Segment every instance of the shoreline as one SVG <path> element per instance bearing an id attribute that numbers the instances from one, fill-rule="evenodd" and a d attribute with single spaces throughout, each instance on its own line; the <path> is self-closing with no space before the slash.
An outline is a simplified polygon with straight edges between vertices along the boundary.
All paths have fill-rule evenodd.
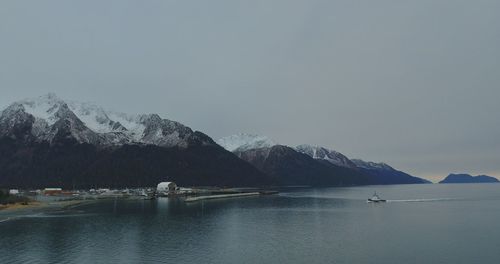
<path id="1" fill-rule="evenodd" d="M 79 206 L 84 204 L 93 202 L 93 200 L 69 200 L 65 201 L 55 201 L 49 202 L 33 201 L 26 205 L 19 203 L 4 205 L 0 205 L 0 224 L 24 217 L 30 215 L 35 215 L 60 211 L 69 211 Z"/>
<path id="2" fill-rule="evenodd" d="M 31 210 L 57 209 L 67 210 L 80 205 L 94 201 L 95 200 L 67 200 L 65 201 L 52 201 L 48 202 L 44 201 L 32 201 L 27 204 L 19 203 L 10 204 L 4 205 L 0 205 L 0 213 L 16 213 Z"/>
<path id="3" fill-rule="evenodd" d="M 0 211 L 2 212 L 15 210 L 30 209 L 41 207 L 44 203 L 37 201 L 31 201 L 27 203 L 23 202 L 18 202 L 10 204 L 0 205 Z"/>
<path id="4" fill-rule="evenodd" d="M 126 200 L 134 198 L 129 197 L 103 197 L 96 199 L 75 199 L 67 200 L 49 201 L 45 201 L 33 200 L 25 204 L 21 202 L 10 204 L 0 205 L 0 216 L 7 216 L 11 214 L 15 214 L 29 212 L 33 211 L 56 210 L 70 210 L 82 205 L 87 204 L 93 203 L 104 200 L 111 199 L 121 199 Z"/>

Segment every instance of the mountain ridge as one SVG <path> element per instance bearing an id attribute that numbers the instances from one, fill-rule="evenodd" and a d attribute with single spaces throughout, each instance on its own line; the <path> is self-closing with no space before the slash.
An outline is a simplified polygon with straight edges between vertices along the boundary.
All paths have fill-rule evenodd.
<path id="1" fill-rule="evenodd" d="M 168 147 L 176 146 L 181 147 L 187 147 L 188 143 L 196 143 L 208 145 L 217 144 L 207 136 L 205 140 L 198 136 L 194 141 L 195 131 L 179 122 L 161 118 L 158 114 L 144 114 L 134 115 L 110 111 L 91 103 L 82 103 L 74 101 L 64 101 L 52 93 L 35 98 L 25 99 L 15 102 L 2 111 L 0 119 L 0 129 L 4 136 L 16 130 L 15 125 L 19 123 L 30 122 L 24 126 L 30 126 L 30 131 L 25 136 L 37 141 L 45 141 L 52 142 L 59 131 L 67 132 L 67 136 L 75 138 L 78 142 L 104 146 L 131 144 L 149 144 Z"/>
<path id="2" fill-rule="evenodd" d="M 234 152 L 237 156 L 251 164 L 263 172 L 271 176 L 273 180 L 277 182 L 281 185 L 298 185 L 322 187 L 333 186 L 343 186 L 362 185 L 368 182 L 367 176 L 355 170 L 350 169 L 335 165 L 329 162 L 318 161 L 303 153 L 297 152 L 294 148 L 282 145 L 275 145 L 271 147 L 267 147 L 243 150 Z"/>
<path id="3" fill-rule="evenodd" d="M 328 149 L 324 147 L 318 146 L 314 146 L 306 144 L 303 144 L 296 147 L 295 148 L 297 151 L 306 154 L 311 157 L 315 159 L 321 159 L 326 160 L 334 164 L 342 167 L 351 168 L 356 168 L 356 164 L 354 163 L 347 157 L 341 153 L 334 150 Z"/>
<path id="4" fill-rule="evenodd" d="M 216 142 L 227 144 L 221 144 L 241 158 L 253 165 L 265 173 L 272 175 L 281 182 L 287 182 L 287 184 L 311 184 L 337 186 L 349 185 L 376 184 L 382 184 L 431 183 L 428 181 L 397 170 L 384 163 L 367 162 L 357 159 L 351 160 L 340 152 L 323 147 L 304 144 L 293 148 L 286 146 L 272 143 L 267 137 L 255 135 L 247 136 L 249 134 L 240 134 L 222 138 L 225 140 L 219 140 Z M 313 180 L 311 174 L 316 173 L 321 176 Z M 290 181 L 290 177 L 295 180 Z"/>
<path id="5" fill-rule="evenodd" d="M 302 185 L 317 186 L 343 186 L 375 184 L 422 183 L 426 181 L 394 169 L 387 164 L 352 160 L 341 153 L 328 148 L 303 144 L 295 147 L 280 145 L 268 137 L 242 133 L 215 141 L 203 132 L 195 131 L 179 122 L 163 118 L 157 114 L 128 114 L 107 110 L 95 104 L 62 100 L 54 94 L 47 94 L 38 97 L 14 102 L 0 112 L 0 186 L 13 185 L 20 187 L 51 185 L 85 187 L 106 183 L 117 186 L 144 184 L 153 185 L 162 180 L 173 180 L 180 184 L 192 186 L 201 185 L 234 186 Z"/>
<path id="6" fill-rule="evenodd" d="M 209 185 L 214 186 L 265 186 L 275 184 L 267 176 L 254 167 L 218 145 L 206 134 L 192 129 L 178 122 L 162 118 L 156 114 L 131 115 L 107 111 L 100 107 L 85 103 L 65 102 L 53 94 L 49 94 L 32 99 L 25 99 L 11 104 L 0 112 L 0 186 L 20 188 L 41 188 L 49 186 L 58 186 L 66 188 L 87 188 L 93 186 L 120 187 L 155 186 L 158 182 L 168 180 L 175 181 L 185 186 Z"/>

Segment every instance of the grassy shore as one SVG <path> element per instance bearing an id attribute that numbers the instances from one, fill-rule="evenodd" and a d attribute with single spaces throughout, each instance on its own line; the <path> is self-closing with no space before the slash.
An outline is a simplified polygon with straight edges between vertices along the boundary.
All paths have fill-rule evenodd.
<path id="1" fill-rule="evenodd" d="M 10 209 L 27 208 L 35 206 L 39 205 L 38 204 L 38 202 L 34 201 L 28 197 L 19 195 L 12 195 L 6 190 L 0 190 L 0 210 Z"/>
<path id="2" fill-rule="evenodd" d="M 8 210 L 25 209 L 29 209 L 38 207 L 42 206 L 43 203 L 36 201 L 31 201 L 27 202 L 19 202 L 4 204 L 0 204 L 0 210 Z"/>
<path id="3" fill-rule="evenodd" d="M 53 201 L 35 201 L 33 200 L 27 203 L 23 202 L 22 203 L 0 204 L 0 211 L 8 214 L 11 212 L 15 212 L 17 213 L 26 211 L 41 210 L 64 210 L 71 209 L 80 205 L 95 202 L 98 200 L 75 200 Z"/>

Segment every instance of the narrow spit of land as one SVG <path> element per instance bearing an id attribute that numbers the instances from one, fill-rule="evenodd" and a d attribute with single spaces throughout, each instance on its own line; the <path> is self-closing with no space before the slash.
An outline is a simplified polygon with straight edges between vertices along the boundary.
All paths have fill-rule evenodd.
<path id="1" fill-rule="evenodd" d="M 258 192 L 250 192 L 248 193 L 241 193 L 229 194 L 209 195 L 201 196 L 187 197 L 185 200 L 185 202 L 194 202 L 204 200 L 214 199 L 231 198 L 241 197 L 256 196 L 262 194 Z"/>

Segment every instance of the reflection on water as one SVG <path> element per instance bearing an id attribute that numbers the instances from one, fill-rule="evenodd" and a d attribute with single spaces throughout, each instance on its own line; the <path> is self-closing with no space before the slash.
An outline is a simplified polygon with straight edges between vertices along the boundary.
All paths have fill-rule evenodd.
<path id="1" fill-rule="evenodd" d="M 208 201 L 186 204 L 180 200 L 160 199 L 156 201 L 144 200 L 111 200 L 79 206 L 68 211 L 35 214 L 0 223 L 0 263 L 498 263 L 500 256 L 497 246 L 500 242 L 500 233 L 497 228 L 500 217 L 500 185 L 432 185 L 307 189 L 284 192 L 279 195 Z M 375 189 L 384 198 L 395 202 L 383 204 L 369 204 L 365 202 Z"/>

